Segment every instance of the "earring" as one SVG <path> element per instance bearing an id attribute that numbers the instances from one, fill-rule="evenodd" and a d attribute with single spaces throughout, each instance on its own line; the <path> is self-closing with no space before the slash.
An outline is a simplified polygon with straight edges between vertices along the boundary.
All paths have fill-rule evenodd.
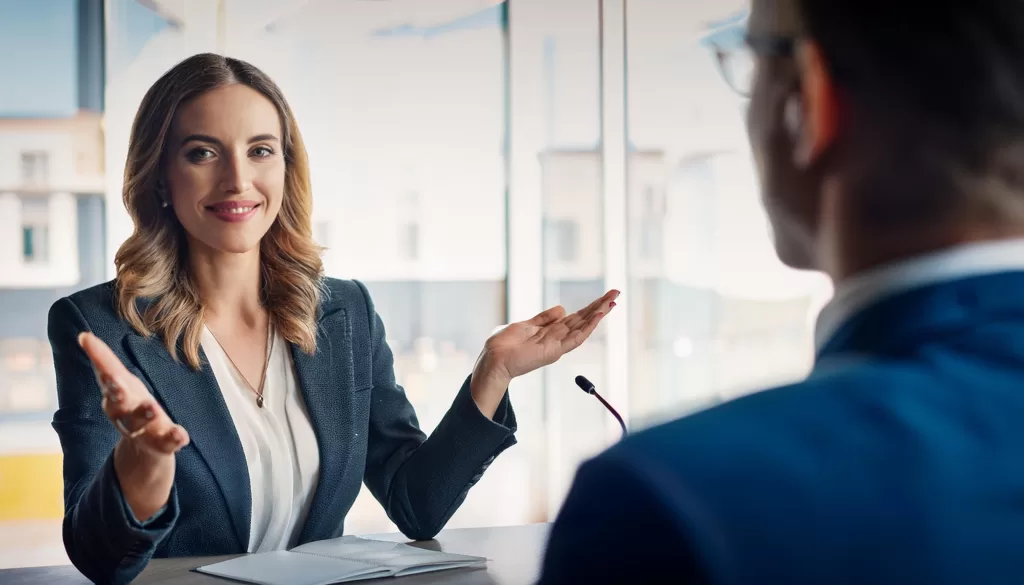
<path id="1" fill-rule="evenodd" d="M 164 208 L 168 208 L 170 205 L 168 201 L 164 200 L 161 203 L 161 207 Z"/>

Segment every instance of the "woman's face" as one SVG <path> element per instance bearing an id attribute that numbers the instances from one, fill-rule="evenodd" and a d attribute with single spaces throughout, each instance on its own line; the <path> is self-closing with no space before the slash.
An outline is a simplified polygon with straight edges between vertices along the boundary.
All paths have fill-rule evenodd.
<path id="1" fill-rule="evenodd" d="M 277 110 L 271 101 L 255 90 L 242 84 L 233 84 L 209 91 L 181 108 L 175 118 L 168 145 L 167 186 L 173 211 L 189 236 L 190 245 L 227 253 L 243 253 L 258 249 L 259 243 L 274 222 L 281 207 L 284 192 L 286 167 L 282 151 L 282 125 Z"/>

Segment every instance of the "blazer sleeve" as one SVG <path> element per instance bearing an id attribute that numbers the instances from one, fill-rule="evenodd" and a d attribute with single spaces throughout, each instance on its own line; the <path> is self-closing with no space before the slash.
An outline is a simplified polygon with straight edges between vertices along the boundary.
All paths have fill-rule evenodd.
<path id="1" fill-rule="evenodd" d="M 497 455 L 515 443 L 516 419 L 506 392 L 493 419 L 484 417 L 470 395 L 470 378 L 466 379 L 448 411 L 429 438 L 420 430 L 416 415 L 402 388 L 396 382 L 392 353 L 386 341 L 384 325 L 374 309 L 367 290 L 362 283 L 357 283 L 363 294 L 368 312 L 372 353 L 372 389 L 367 458 L 364 482 L 403 534 L 418 541 L 433 538 L 443 527 L 465 499 L 468 492 Z"/>
<path id="2" fill-rule="evenodd" d="M 684 522 L 679 511 L 668 505 L 655 485 L 659 473 L 637 466 L 635 459 L 619 452 L 607 453 L 581 466 L 549 536 L 539 585 L 550 585 L 563 583 L 614 584 L 626 583 L 703 585 L 708 582 L 699 563 L 699 555 L 682 527 Z"/>
<path id="3" fill-rule="evenodd" d="M 59 437 L 63 453 L 65 510 L 63 524 L 63 539 L 68 556 L 77 569 L 90 580 L 100 583 L 128 583 L 144 569 L 159 543 L 173 527 L 178 517 L 177 493 L 173 488 L 168 505 L 154 517 L 143 523 L 135 518 L 123 497 L 113 465 L 113 450 L 120 436 L 102 411 L 102 395 L 91 364 L 77 343 L 78 333 L 91 330 L 79 307 L 70 298 L 62 298 L 51 307 L 48 318 L 48 334 L 53 354 L 58 396 L 58 409 L 54 415 L 53 426 Z"/>

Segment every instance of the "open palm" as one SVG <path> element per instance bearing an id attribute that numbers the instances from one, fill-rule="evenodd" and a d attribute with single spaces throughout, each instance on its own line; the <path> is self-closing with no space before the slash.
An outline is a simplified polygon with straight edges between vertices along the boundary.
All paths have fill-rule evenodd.
<path id="1" fill-rule="evenodd" d="M 510 379 L 523 375 L 544 366 L 552 364 L 564 355 L 580 346 L 594 331 L 602 319 L 615 305 L 619 292 L 612 290 L 577 312 L 570 314 L 561 306 L 556 306 L 541 313 L 529 320 L 510 324 L 489 338 L 485 346 L 485 351 L 498 366 L 503 368 Z"/>

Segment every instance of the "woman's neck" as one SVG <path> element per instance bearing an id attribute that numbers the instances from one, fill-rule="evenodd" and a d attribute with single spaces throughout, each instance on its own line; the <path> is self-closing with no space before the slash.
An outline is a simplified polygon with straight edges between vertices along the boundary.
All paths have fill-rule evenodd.
<path id="1" fill-rule="evenodd" d="M 266 321 L 266 312 L 261 300 L 261 271 L 260 254 L 258 249 L 243 253 L 227 253 L 206 249 L 200 246 L 191 246 L 190 261 L 193 275 L 202 301 L 207 322 L 227 320 L 239 325 L 260 329 Z"/>

